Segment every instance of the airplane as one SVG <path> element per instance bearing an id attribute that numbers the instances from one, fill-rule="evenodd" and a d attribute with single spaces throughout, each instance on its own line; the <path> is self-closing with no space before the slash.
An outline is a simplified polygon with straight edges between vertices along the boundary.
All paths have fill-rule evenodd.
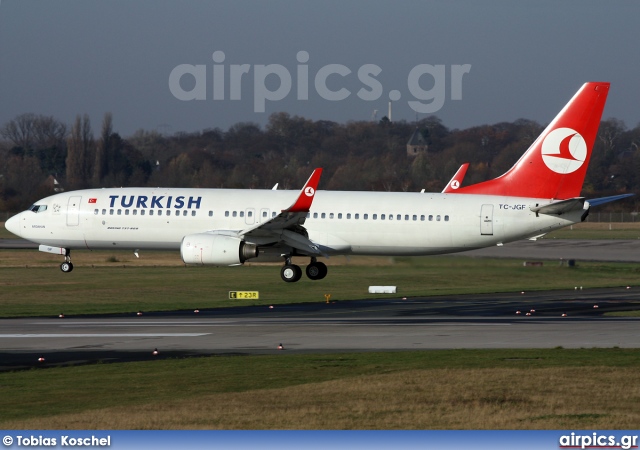
<path id="1" fill-rule="evenodd" d="M 323 169 L 316 168 L 300 191 L 271 189 L 267 190 L 153 188 L 111 188 L 80 190 L 56 194 L 35 202 L 29 209 L 10 218 L 4 225 L 11 233 L 38 244 L 40 251 L 62 255 L 64 259 L 59 268 L 65 273 L 72 272 L 71 250 L 84 249 L 179 250 L 184 263 L 190 265 L 234 266 L 271 257 L 284 258 L 280 277 L 286 282 L 297 282 L 302 276 L 302 269 L 291 262 L 294 256 L 310 257 L 305 273 L 310 280 L 321 280 L 327 275 L 327 266 L 317 258 L 338 255 L 414 256 L 453 253 L 503 244 L 522 239 L 535 239 L 549 232 L 585 220 L 591 207 L 633 195 L 627 194 L 588 200 L 580 194 L 610 85 L 605 82 L 589 82 L 584 84 L 510 170 L 493 180 L 461 186 L 468 164 L 462 166 L 442 193 L 408 192 L 346 192 L 317 190 Z"/>

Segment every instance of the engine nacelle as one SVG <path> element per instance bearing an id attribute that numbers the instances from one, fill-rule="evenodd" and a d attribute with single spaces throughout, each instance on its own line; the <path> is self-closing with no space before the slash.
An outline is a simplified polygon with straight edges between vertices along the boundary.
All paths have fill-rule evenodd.
<path id="1" fill-rule="evenodd" d="M 229 266 L 242 264 L 248 259 L 258 257 L 258 247 L 254 244 L 250 244 L 236 237 L 210 233 L 203 233 L 185 236 L 182 241 L 180 249 L 182 259 L 186 264 L 211 265 Z"/>

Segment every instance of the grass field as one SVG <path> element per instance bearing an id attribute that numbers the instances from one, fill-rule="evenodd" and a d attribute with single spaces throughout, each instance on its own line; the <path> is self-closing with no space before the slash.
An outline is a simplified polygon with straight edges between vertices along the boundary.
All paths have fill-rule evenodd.
<path id="1" fill-rule="evenodd" d="M 75 252 L 74 258 L 75 271 L 64 275 L 58 268 L 59 258 L 32 250 L 11 251 L 4 250 L 0 252 L 0 317 L 34 316 L 112 313 L 145 311 L 183 310 L 245 305 L 280 303 L 325 302 L 325 294 L 331 294 L 332 302 L 370 297 L 368 285 L 396 285 L 399 294 L 386 297 L 522 291 L 554 289 L 571 289 L 575 286 L 588 287 L 638 285 L 640 264 L 618 263 L 581 263 L 574 269 L 551 262 L 541 267 L 523 267 L 522 261 L 505 259 L 479 259 L 457 256 L 406 258 L 332 258 L 328 260 L 329 274 L 325 280 L 313 281 L 304 278 L 298 283 L 283 283 L 279 276 L 280 264 L 239 267 L 185 267 L 175 253 L 145 253 L 138 259 L 129 252 Z M 260 292 L 260 300 L 228 300 L 229 290 L 256 290 Z"/>
<path id="2" fill-rule="evenodd" d="M 585 222 L 555 231 L 545 236 L 545 239 L 640 239 L 640 222 L 596 223 Z"/>
<path id="3" fill-rule="evenodd" d="M 225 356 L 52 368 L 0 373 L 0 427 L 6 429 L 498 429 L 635 429 L 640 421 L 640 351 L 614 348 L 569 350 L 462 350 L 315 355 Z M 304 278 L 297 284 L 284 284 L 279 277 L 280 264 L 232 268 L 184 267 L 176 252 L 144 252 L 138 260 L 131 252 L 74 252 L 75 271 L 64 275 L 58 268 L 61 258 L 31 250 L 0 250 L 0 317 L 65 315 L 187 309 L 290 302 L 323 302 L 327 292 L 336 302 L 366 297 L 368 285 L 397 285 L 399 296 L 410 296 L 550 289 L 607 286 L 639 285 L 640 264 L 606 263 L 582 263 L 573 269 L 550 262 L 541 267 L 523 267 L 521 260 L 483 259 L 455 256 L 412 258 L 330 258 L 329 277 L 316 283 Z M 228 300 L 228 290 L 260 290 L 260 301 Z M 581 230 L 607 236 L 609 230 Z"/>
<path id="4" fill-rule="evenodd" d="M 240 356 L 213 357 L 120 364 L 104 364 L 0 374 L 0 427 L 6 429 L 490 429 L 635 429 L 640 421 L 640 353 L 636 350 L 612 349 L 552 350 L 465 350 L 314 355 Z"/>

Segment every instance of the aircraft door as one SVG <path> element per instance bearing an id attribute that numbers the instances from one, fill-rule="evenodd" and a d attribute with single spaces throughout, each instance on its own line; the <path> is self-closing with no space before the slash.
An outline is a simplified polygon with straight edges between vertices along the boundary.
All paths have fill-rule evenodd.
<path id="1" fill-rule="evenodd" d="M 480 225 L 481 235 L 493 235 L 493 212 L 494 206 L 490 204 L 486 204 L 481 206 L 481 216 L 480 214 L 481 223 Z"/>
<path id="2" fill-rule="evenodd" d="M 67 210 L 67 226 L 79 226 L 79 219 L 81 196 L 71 196 L 68 201 Z"/>
<path id="3" fill-rule="evenodd" d="M 255 210 L 252 208 L 247 208 L 245 211 L 245 223 L 248 225 L 253 225 L 255 222 Z"/>

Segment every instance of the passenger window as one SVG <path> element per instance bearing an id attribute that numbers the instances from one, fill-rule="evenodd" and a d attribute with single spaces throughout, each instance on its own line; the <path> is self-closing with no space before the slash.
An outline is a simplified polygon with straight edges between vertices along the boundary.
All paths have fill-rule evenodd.
<path id="1" fill-rule="evenodd" d="M 103 209 L 102 211 L 102 215 L 106 215 L 106 209 Z"/>
<path id="2" fill-rule="evenodd" d="M 110 209 L 110 210 L 109 214 L 112 215 L 114 214 L 114 209 Z"/>
<path id="3" fill-rule="evenodd" d="M 135 208 L 133 211 L 133 215 L 137 215 L 137 211 Z"/>
<path id="4" fill-rule="evenodd" d="M 409 215 L 405 215 L 405 219 L 403 220 L 408 221 L 409 219 Z"/>
<path id="5" fill-rule="evenodd" d="M 244 211 L 240 211 L 240 217 L 244 217 Z"/>
<path id="6" fill-rule="evenodd" d="M 389 214 L 389 220 L 393 220 L 393 215 L 391 214 Z"/>
<path id="7" fill-rule="evenodd" d="M 325 213 L 321 213 L 321 218 L 324 219 L 326 218 L 326 214 Z"/>
<path id="8" fill-rule="evenodd" d="M 125 215 L 129 215 L 129 211 L 127 208 L 125 211 Z"/>
<path id="9" fill-rule="evenodd" d="M 237 217 L 237 211 L 233 211 L 232 215 L 233 217 Z"/>
<path id="10" fill-rule="evenodd" d="M 342 213 L 338 213 L 338 219 L 342 219 Z"/>
<path id="11" fill-rule="evenodd" d="M 330 213 L 329 216 L 330 219 L 333 219 L 334 217 L 334 213 Z"/>
<path id="12" fill-rule="evenodd" d="M 402 218 L 400 214 L 399 213 L 396 217 L 396 218 L 399 222 Z"/>
<path id="13" fill-rule="evenodd" d="M 381 214 L 381 220 L 385 220 L 385 214 Z"/>
<path id="14" fill-rule="evenodd" d="M 413 221 L 416 221 L 417 219 L 417 215 L 413 215 Z"/>
<path id="15" fill-rule="evenodd" d="M 253 217 L 253 213 L 252 211 L 248 211 L 247 213 L 248 217 Z"/>
<path id="16" fill-rule="evenodd" d="M 420 218 L 421 221 L 425 221 L 425 215 L 421 215 Z"/>
<path id="17" fill-rule="evenodd" d="M 449 216 L 447 215 L 444 216 L 444 221 L 449 221 Z"/>
<path id="18" fill-rule="evenodd" d="M 191 216 L 196 216 L 196 212 L 194 209 L 191 213 Z"/>
<path id="19" fill-rule="evenodd" d="M 209 217 L 212 217 L 213 215 L 213 211 L 209 211 Z M 179 215 L 179 211 L 176 211 L 176 215 Z"/>
<path id="20" fill-rule="evenodd" d="M 351 219 L 351 213 L 347 213 L 346 217 L 347 219 Z"/>
<path id="21" fill-rule="evenodd" d="M 229 211 L 225 211 L 225 217 L 229 217 Z M 186 211 L 185 212 L 186 214 Z"/>
<path id="22" fill-rule="evenodd" d="M 94 215 L 98 215 L 99 210 L 97 209 L 94 210 Z"/>
<path id="23" fill-rule="evenodd" d="M 264 218 L 268 217 L 267 216 L 267 212 L 265 211 L 263 211 L 262 216 Z"/>
<path id="24" fill-rule="evenodd" d="M 141 210 L 141 215 L 145 215 L 145 210 Z"/>
<path id="25" fill-rule="evenodd" d="M 274 212 L 276 211 L 272 212 L 272 218 L 276 217 L 276 212 Z"/>
<path id="26" fill-rule="evenodd" d="M 441 216 L 439 215 L 436 216 L 436 221 L 440 221 L 441 220 Z"/>
<path id="27" fill-rule="evenodd" d="M 368 214 L 364 214 L 363 217 L 364 220 L 367 220 L 368 218 Z"/>
<path id="28" fill-rule="evenodd" d="M 152 216 L 154 215 L 154 210 L 152 209 L 150 210 L 149 211 L 149 215 Z"/>
<path id="29" fill-rule="evenodd" d="M 377 214 L 373 214 L 372 218 L 373 220 L 377 220 Z"/>
<path id="30" fill-rule="evenodd" d="M 175 211 L 175 216 L 180 216 L 180 211 L 178 210 Z M 211 212 L 210 210 L 210 216 L 214 215 L 213 214 L 212 210 Z"/>
<path id="31" fill-rule="evenodd" d="M 162 210 L 158 210 L 158 214 L 156 215 L 161 216 L 162 216 Z"/>
<path id="32" fill-rule="evenodd" d="M 183 214 L 182 212 L 183 217 L 186 217 L 188 213 L 188 212 L 187 210 L 183 210 Z M 228 213 L 227 216 L 228 218 Z"/>
<path id="33" fill-rule="evenodd" d="M 433 215 L 429 215 L 428 218 L 429 221 L 433 221 Z"/>
<path id="34" fill-rule="evenodd" d="M 318 213 L 316 212 L 317 213 L 313 213 L 313 218 L 316 219 L 318 218 Z"/>
<path id="35" fill-rule="evenodd" d="M 122 210 L 120 209 L 117 210 L 117 215 L 121 215 L 122 214 Z"/>

